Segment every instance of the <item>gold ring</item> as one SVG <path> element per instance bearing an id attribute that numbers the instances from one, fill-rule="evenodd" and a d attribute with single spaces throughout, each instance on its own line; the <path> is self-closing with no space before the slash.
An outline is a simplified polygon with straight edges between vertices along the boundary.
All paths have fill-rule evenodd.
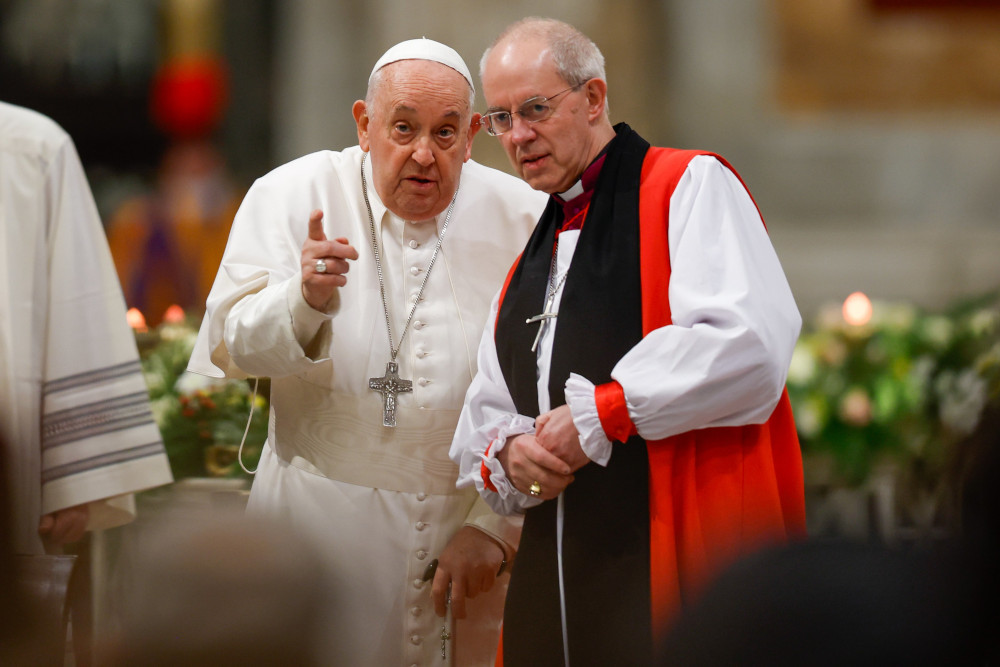
<path id="1" fill-rule="evenodd" d="M 539 496 L 542 491 L 541 487 L 538 481 L 534 481 L 529 487 L 529 491 L 530 495 L 535 496 Z"/>

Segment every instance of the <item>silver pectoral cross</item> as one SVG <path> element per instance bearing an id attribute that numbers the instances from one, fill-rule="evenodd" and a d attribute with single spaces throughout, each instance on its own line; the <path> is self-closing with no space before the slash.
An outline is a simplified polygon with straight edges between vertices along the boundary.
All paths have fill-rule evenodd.
<path id="1" fill-rule="evenodd" d="M 383 399 L 383 426 L 390 427 L 396 427 L 396 398 L 399 393 L 412 392 L 412 381 L 400 378 L 398 374 L 398 364 L 393 361 L 387 362 L 385 374 L 381 377 L 369 378 L 369 385 L 371 389 L 380 393 Z"/>
<path id="2" fill-rule="evenodd" d="M 549 321 L 555 319 L 558 315 L 558 311 L 554 308 L 556 296 L 566 279 L 568 271 L 561 276 L 554 285 L 550 285 L 547 297 L 544 304 L 542 313 L 526 319 L 526 324 L 530 324 L 535 322 L 539 322 L 539 328 L 531 348 L 531 352 L 535 352 L 545 328 Z M 553 265 L 550 275 L 550 284 L 553 280 L 556 269 L 555 264 L 555 254 L 553 257 Z"/>
<path id="3" fill-rule="evenodd" d="M 526 324 L 530 324 L 535 322 L 539 322 L 539 328 L 531 348 L 531 352 L 535 352 L 545 328 L 549 321 L 555 319 L 558 315 L 558 311 L 553 308 L 555 300 L 556 294 L 565 280 L 566 274 L 564 274 L 557 284 L 550 290 L 543 307 L 543 312 L 539 314 L 526 319 Z"/>
<path id="4" fill-rule="evenodd" d="M 535 353 L 546 324 L 548 323 L 548 320 L 556 318 L 558 316 L 558 312 L 548 312 L 547 306 L 551 304 L 547 304 L 546 311 L 538 315 L 526 319 L 526 325 L 535 322 L 539 322 L 540 324 L 533 343 L 530 350 Z"/>

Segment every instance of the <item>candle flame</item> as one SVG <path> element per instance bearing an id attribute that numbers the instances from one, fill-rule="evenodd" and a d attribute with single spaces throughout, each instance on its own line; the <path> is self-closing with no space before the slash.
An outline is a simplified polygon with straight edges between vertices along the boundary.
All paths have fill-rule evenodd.
<path id="1" fill-rule="evenodd" d="M 135 331 L 143 333 L 147 332 L 148 330 L 144 316 L 138 309 L 133 307 L 127 310 L 126 319 L 130 327 Z"/>
<path id="2" fill-rule="evenodd" d="M 842 311 L 844 319 L 848 324 L 855 326 L 861 326 L 866 324 L 871 320 L 873 309 L 871 300 L 862 292 L 854 292 L 845 299 Z"/>
<path id="3" fill-rule="evenodd" d="M 172 324 L 180 324 L 184 322 L 185 316 L 184 310 L 178 304 L 173 304 L 165 311 L 163 319 L 166 322 Z"/>

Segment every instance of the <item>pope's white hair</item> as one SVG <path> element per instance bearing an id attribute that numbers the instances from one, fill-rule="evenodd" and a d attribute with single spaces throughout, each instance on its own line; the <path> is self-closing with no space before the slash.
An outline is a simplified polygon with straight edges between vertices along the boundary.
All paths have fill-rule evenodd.
<path id="1" fill-rule="evenodd" d="M 373 72 L 370 78 L 365 98 L 366 107 L 370 109 L 373 107 L 378 90 L 383 84 L 385 77 L 384 73 L 386 68 L 396 63 L 390 63 L 385 66 Z M 468 109 L 470 116 L 475 105 L 475 91 L 462 76 L 468 89 Z M 441 64 L 444 68 L 449 66 Z"/>

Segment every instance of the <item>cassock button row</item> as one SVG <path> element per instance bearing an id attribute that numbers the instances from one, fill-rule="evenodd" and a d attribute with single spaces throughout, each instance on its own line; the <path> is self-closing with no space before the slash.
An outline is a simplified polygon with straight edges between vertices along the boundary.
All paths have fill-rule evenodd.
<path id="1" fill-rule="evenodd" d="M 411 266 L 410 269 L 410 273 L 415 276 L 419 274 L 420 272 L 420 268 L 416 266 Z"/>
<path id="2" fill-rule="evenodd" d="M 419 645 L 422 643 L 422 639 L 419 635 L 415 635 L 415 634 L 410 636 L 410 640 L 413 645 Z"/>
<path id="3" fill-rule="evenodd" d="M 414 240 L 410 240 L 408 243 L 409 247 L 413 249 L 416 249 L 419 245 L 418 241 Z"/>

